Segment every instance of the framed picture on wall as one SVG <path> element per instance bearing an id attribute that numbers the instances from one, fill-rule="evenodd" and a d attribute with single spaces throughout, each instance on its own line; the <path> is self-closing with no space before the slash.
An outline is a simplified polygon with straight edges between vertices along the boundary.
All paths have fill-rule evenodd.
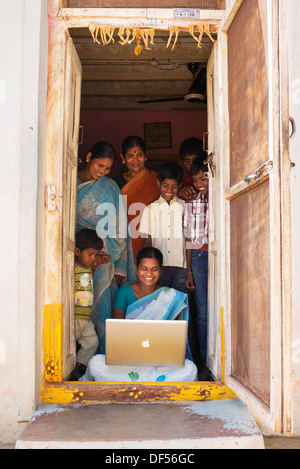
<path id="1" fill-rule="evenodd" d="M 144 138 L 146 145 L 147 150 L 156 149 L 172 148 L 171 129 L 171 122 L 156 122 L 154 123 L 144 123 Z"/>

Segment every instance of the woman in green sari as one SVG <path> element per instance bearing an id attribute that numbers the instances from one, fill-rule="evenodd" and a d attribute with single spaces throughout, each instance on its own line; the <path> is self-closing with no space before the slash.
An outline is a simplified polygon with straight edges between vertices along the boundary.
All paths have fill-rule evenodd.
<path id="1" fill-rule="evenodd" d="M 77 231 L 83 228 L 94 229 L 103 241 L 104 245 L 103 251 L 110 256 L 110 262 L 104 263 L 99 259 L 94 266 L 94 304 L 91 318 L 94 324 L 99 340 L 100 354 L 105 352 L 105 320 L 111 317 L 113 304 L 119 285 L 134 282 L 136 278 L 131 239 L 128 233 L 128 225 L 126 213 L 119 188 L 115 182 L 107 177 L 113 165 L 116 155 L 114 148 L 108 142 L 97 142 L 87 154 L 83 165 L 78 171 L 77 202 Z"/>

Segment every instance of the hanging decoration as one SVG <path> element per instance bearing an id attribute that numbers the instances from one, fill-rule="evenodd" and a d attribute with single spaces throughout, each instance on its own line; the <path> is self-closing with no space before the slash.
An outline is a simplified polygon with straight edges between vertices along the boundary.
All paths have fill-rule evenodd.
<path id="1" fill-rule="evenodd" d="M 139 55 L 143 49 L 147 50 L 151 50 L 150 45 L 154 45 L 155 28 L 129 28 L 119 27 L 117 35 L 119 39 L 118 43 L 122 45 L 131 44 L 135 40 L 137 40 L 137 44 L 134 50 L 135 55 Z M 104 46 L 111 43 L 114 44 L 115 40 L 113 36 L 116 28 L 112 26 L 104 26 L 91 23 L 89 28 L 94 42 Z M 210 23 L 199 23 L 195 25 L 191 23 L 187 29 L 197 43 L 200 49 L 202 46 L 202 39 L 204 34 L 208 35 L 212 42 L 215 42 L 210 32 Z M 173 38 L 173 43 L 171 51 L 173 51 L 177 43 L 180 30 L 186 31 L 186 28 L 180 28 L 177 26 L 169 26 L 169 36 L 166 48 L 170 47 Z M 101 43 L 98 38 L 100 34 Z"/>
<path id="2" fill-rule="evenodd" d="M 166 48 L 168 48 L 171 42 L 173 35 L 174 33 L 175 35 L 174 41 L 171 51 L 173 51 L 176 45 L 178 38 L 179 32 L 179 28 L 176 26 L 170 26 L 169 31 L 170 29 L 170 33 L 168 42 Z"/>
<path id="3" fill-rule="evenodd" d="M 209 23 L 200 23 L 195 25 L 193 24 L 189 25 L 188 30 L 189 32 L 196 41 L 198 43 L 198 47 L 201 48 L 202 46 L 202 42 L 203 34 L 206 33 L 214 44 L 215 41 L 210 34 L 210 27 Z M 195 36 L 195 26 L 199 33 L 199 37 Z"/>

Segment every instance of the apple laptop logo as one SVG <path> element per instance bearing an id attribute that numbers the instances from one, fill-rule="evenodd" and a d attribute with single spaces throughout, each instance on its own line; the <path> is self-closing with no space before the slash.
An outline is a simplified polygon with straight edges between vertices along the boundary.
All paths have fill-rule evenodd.
<path id="1" fill-rule="evenodd" d="M 150 343 L 149 339 L 145 339 L 147 340 L 142 341 L 142 347 L 144 348 L 148 348 L 150 347 Z"/>

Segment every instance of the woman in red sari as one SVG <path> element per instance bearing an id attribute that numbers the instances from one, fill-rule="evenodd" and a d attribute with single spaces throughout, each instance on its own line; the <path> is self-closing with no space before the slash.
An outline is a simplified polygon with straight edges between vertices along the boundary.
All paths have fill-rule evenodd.
<path id="1" fill-rule="evenodd" d="M 147 156 L 146 147 L 144 140 L 137 136 L 127 136 L 122 143 L 122 149 L 121 158 L 123 163 L 126 167 L 125 171 L 121 176 L 114 178 L 121 190 L 123 196 L 124 202 L 127 207 L 128 220 L 130 224 L 134 257 L 136 260 L 136 255 L 143 247 L 143 239 L 137 231 L 142 213 L 142 207 L 132 204 L 143 204 L 146 206 L 158 199 L 160 192 L 157 183 L 157 172 L 150 170 L 146 167 Z"/>

